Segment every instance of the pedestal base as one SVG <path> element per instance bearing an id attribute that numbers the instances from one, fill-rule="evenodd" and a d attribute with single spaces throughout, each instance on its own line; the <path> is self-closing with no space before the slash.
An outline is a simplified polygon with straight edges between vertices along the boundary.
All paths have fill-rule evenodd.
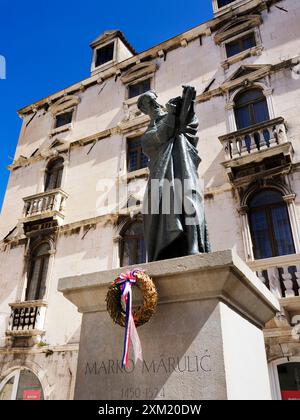
<path id="1" fill-rule="evenodd" d="M 142 400 L 165 399 L 171 400 L 250 399 L 271 399 L 266 357 L 262 327 L 279 310 L 277 301 L 246 265 L 230 251 L 194 256 L 147 264 L 142 266 L 155 281 L 159 295 L 159 304 L 156 313 L 147 324 L 138 329 L 142 345 L 144 360 L 136 365 L 131 360 L 128 370 L 121 369 L 124 329 L 114 324 L 106 311 L 105 300 L 108 285 L 116 278 L 121 270 L 115 270 L 60 280 L 59 288 L 69 300 L 76 304 L 83 315 L 75 393 L 75 399 L 122 400 Z"/>

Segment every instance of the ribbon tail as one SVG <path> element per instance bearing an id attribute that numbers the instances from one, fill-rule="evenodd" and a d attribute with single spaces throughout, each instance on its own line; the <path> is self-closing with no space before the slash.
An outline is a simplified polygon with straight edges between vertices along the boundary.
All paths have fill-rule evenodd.
<path id="1" fill-rule="evenodd" d="M 135 364 L 136 364 L 138 360 L 144 361 L 143 360 L 142 349 L 141 344 L 137 330 L 132 316 L 130 318 L 130 335 L 132 346 L 133 351 L 134 355 L 134 360 Z"/>
<path id="2" fill-rule="evenodd" d="M 124 305 L 126 309 L 125 326 L 124 346 L 123 350 L 122 367 L 128 367 L 129 361 L 130 344 L 132 344 L 133 351 L 134 355 L 134 365 L 139 360 L 143 361 L 141 342 L 140 341 L 135 324 L 132 314 L 132 293 L 131 282 L 129 281 L 121 285 L 122 294 Z M 130 277 L 128 274 L 128 278 Z"/>
<path id="3" fill-rule="evenodd" d="M 130 331 L 131 327 L 130 323 L 131 317 L 131 307 L 132 303 L 131 294 L 131 287 L 126 284 L 123 291 L 123 299 L 126 310 L 125 332 L 124 342 L 124 346 L 122 362 L 122 367 L 128 367 L 129 358 L 130 344 Z"/>

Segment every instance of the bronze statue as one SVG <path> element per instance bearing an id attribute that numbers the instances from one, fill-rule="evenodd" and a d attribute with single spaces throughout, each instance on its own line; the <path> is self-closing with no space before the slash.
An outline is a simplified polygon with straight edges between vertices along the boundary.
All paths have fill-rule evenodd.
<path id="1" fill-rule="evenodd" d="M 149 165 L 150 175 L 145 195 L 143 212 L 145 240 L 149 262 L 201 253 L 210 252 L 207 229 L 204 213 L 204 203 L 203 194 L 200 189 L 197 169 L 201 161 L 196 147 L 198 142 L 197 132 L 198 126 L 198 120 L 194 110 L 194 100 L 196 96 L 196 90 L 189 86 L 183 86 L 183 97 L 178 97 L 169 101 L 166 106 L 167 113 L 157 101 L 157 94 L 153 91 L 148 91 L 139 98 L 137 107 L 151 118 L 150 124 L 142 139 L 142 145 L 143 151 L 150 159 Z"/>

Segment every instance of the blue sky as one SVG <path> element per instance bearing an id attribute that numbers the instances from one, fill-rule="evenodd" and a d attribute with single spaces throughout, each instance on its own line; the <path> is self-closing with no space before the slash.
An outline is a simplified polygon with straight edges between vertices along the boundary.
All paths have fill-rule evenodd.
<path id="1" fill-rule="evenodd" d="M 188 0 L 182 1 L 177 0 L 171 1 L 152 0 L 148 2 L 116 0 L 114 2 L 94 0 L 77 1 L 55 0 L 44 2 L 40 0 L 22 1 L 0 0 L 0 55 L 6 58 L 6 80 L 0 80 L 0 208 L 1 209 L 9 174 L 6 167 L 12 162 L 21 125 L 21 121 L 15 111 L 21 108 L 89 76 L 91 52 L 88 44 L 104 31 L 110 29 L 120 29 L 138 52 L 145 50 L 158 43 L 174 36 L 211 18 L 212 14 L 211 0 L 192 1 Z"/>

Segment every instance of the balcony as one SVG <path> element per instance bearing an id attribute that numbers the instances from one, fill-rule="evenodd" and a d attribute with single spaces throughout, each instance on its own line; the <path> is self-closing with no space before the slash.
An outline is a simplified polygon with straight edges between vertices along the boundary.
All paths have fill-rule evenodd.
<path id="1" fill-rule="evenodd" d="M 11 336 L 22 337 L 27 337 L 31 336 L 42 335 L 44 331 L 43 331 L 45 315 L 47 306 L 47 303 L 44 301 L 38 300 L 40 301 L 29 301 L 17 303 L 13 303 L 9 305 L 11 308 L 11 313 L 10 320 L 7 332 L 7 335 Z"/>
<path id="2" fill-rule="evenodd" d="M 254 262 L 247 262 L 251 269 L 257 273 L 257 275 L 273 294 L 280 299 L 283 298 L 292 298 L 300 295 L 300 254 L 294 254 L 285 256 L 253 261 Z"/>
<path id="3" fill-rule="evenodd" d="M 59 189 L 55 189 L 50 191 L 29 196 L 23 199 L 25 204 L 24 207 L 23 217 L 21 221 L 25 224 L 35 222 L 50 221 L 54 221 L 60 226 L 63 222 L 64 218 L 64 214 L 65 202 L 68 196 L 63 190 Z"/>
<path id="4" fill-rule="evenodd" d="M 221 136 L 219 139 L 223 147 L 225 158 L 223 164 L 231 181 L 251 175 L 251 169 L 248 165 L 252 164 L 252 172 L 275 171 L 280 167 L 281 172 L 291 163 L 293 152 L 292 144 L 288 139 L 286 126 L 284 118 L 280 117 L 258 124 L 254 125 L 244 129 Z M 254 164 L 256 165 L 257 170 L 253 170 Z M 260 163 L 259 169 L 257 167 Z"/>

